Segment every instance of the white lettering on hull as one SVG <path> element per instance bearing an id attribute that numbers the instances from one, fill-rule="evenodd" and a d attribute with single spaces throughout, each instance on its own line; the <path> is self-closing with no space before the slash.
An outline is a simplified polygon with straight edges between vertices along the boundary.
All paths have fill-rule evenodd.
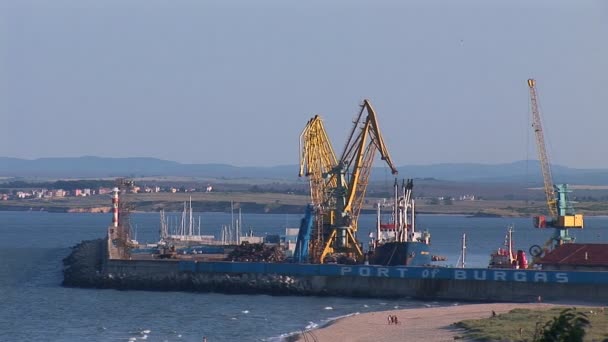
<path id="1" fill-rule="evenodd" d="M 370 275 L 370 268 L 366 268 L 363 267 L 359 268 L 359 276 L 365 277 L 369 277 Z"/>
<path id="2" fill-rule="evenodd" d="M 412 268 L 411 270 L 405 267 L 398 267 L 394 268 L 386 267 L 357 267 L 345 266 L 339 268 L 339 274 L 343 276 L 348 275 L 364 277 L 385 277 L 406 278 L 406 273 L 414 272 L 408 278 L 414 278 L 417 276 L 424 279 L 436 279 L 438 275 L 443 274 L 442 279 L 489 281 L 505 281 L 547 283 L 551 282 L 560 283 L 569 283 L 568 273 L 551 273 L 539 271 L 512 271 L 508 270 L 504 271 L 496 270 L 472 269 L 453 269 L 453 270 L 434 268 Z M 452 277 L 446 277 L 447 272 L 452 272 Z"/>
<path id="3" fill-rule="evenodd" d="M 563 273 L 557 273 L 556 276 L 556 281 L 559 283 L 567 283 L 569 282 L 568 275 L 569 274 Z"/>
<path id="4" fill-rule="evenodd" d="M 352 267 L 341 267 L 340 271 L 340 275 L 344 275 L 348 274 L 352 272 Z"/>
<path id="5" fill-rule="evenodd" d="M 494 280 L 497 281 L 506 281 L 506 272 L 502 271 L 495 271 L 494 274 Z"/>
<path id="6" fill-rule="evenodd" d="M 544 272 L 535 272 L 534 277 L 534 282 L 547 282 L 547 274 Z"/>
<path id="7" fill-rule="evenodd" d="M 526 273 L 524 272 L 514 272 L 514 281 L 520 282 L 524 282 L 527 281 Z"/>
<path id="8" fill-rule="evenodd" d="M 474 280 L 485 280 L 487 279 L 487 275 L 485 270 L 480 271 L 478 270 L 474 270 L 473 275 Z"/>

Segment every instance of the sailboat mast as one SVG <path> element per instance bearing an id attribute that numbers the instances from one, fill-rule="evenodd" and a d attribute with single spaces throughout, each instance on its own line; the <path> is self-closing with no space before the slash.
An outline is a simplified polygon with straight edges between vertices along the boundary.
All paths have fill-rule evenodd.
<path id="1" fill-rule="evenodd" d="M 186 227 L 185 228 L 186 222 L 186 210 L 187 210 L 186 206 L 186 202 L 184 202 L 184 207 L 182 212 L 181 227 L 180 231 L 180 235 L 184 236 L 185 235 L 185 231 Z"/>
<path id="2" fill-rule="evenodd" d="M 241 208 L 239 207 L 238 225 L 237 236 L 237 244 L 240 244 L 242 229 L 242 217 Z"/>
<path id="3" fill-rule="evenodd" d="M 230 235 L 232 235 L 232 229 L 235 229 L 234 220 L 234 204 L 232 200 L 231 201 L 231 218 L 230 231 L 231 229 Z M 232 238 L 230 238 L 231 244 L 232 242 Z"/>
<path id="4" fill-rule="evenodd" d="M 188 235 L 192 236 L 194 232 L 193 231 L 193 218 L 192 203 L 192 199 L 190 195 L 189 202 L 189 230 Z"/>

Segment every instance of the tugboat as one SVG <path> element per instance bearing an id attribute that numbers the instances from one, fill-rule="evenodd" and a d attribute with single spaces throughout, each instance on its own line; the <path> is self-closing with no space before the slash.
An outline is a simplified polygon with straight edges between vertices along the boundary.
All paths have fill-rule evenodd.
<path id="1" fill-rule="evenodd" d="M 528 268 L 528 264 L 525 252 L 522 250 L 518 250 L 516 254 L 513 253 L 513 241 L 512 236 L 513 230 L 513 226 L 510 225 L 508 228 L 507 233 L 505 237 L 504 248 L 498 248 L 498 250 L 491 254 L 490 257 L 489 268 L 497 268 L 520 269 L 524 269 Z"/>
<path id="2" fill-rule="evenodd" d="M 393 204 L 388 206 L 392 208 L 391 218 L 389 223 L 383 223 L 381 215 L 382 204 L 378 203 L 377 210 L 376 237 L 374 239 L 374 234 L 370 232 L 370 251 L 368 254 L 368 262 L 371 264 L 387 266 L 429 266 L 433 260 L 429 250 L 430 240 L 430 234 L 428 231 L 416 232 L 415 217 L 415 204 L 412 196 L 413 182 L 412 178 L 402 182 L 401 193 L 399 196 L 399 187 L 396 179 L 394 186 L 394 200 Z"/>

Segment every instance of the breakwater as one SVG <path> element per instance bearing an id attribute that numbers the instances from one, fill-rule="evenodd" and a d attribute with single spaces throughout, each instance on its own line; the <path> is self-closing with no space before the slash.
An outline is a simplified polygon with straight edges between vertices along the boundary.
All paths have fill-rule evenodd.
<path id="1" fill-rule="evenodd" d="M 173 260 L 129 260 L 109 259 L 105 255 L 115 253 L 105 239 L 84 241 L 73 247 L 70 255 L 64 259 L 63 286 L 91 288 L 106 288 L 126 290 L 188 291 L 197 292 L 207 292 L 253 294 L 263 293 L 277 295 L 300 294 L 317 294 L 308 286 L 306 281 L 289 276 L 273 274 L 227 273 L 200 273 L 196 274 L 180 271 L 179 261 Z"/>
<path id="2" fill-rule="evenodd" d="M 477 301 L 506 301 L 525 302 L 536 301 L 539 295 L 546 301 L 587 301 L 608 303 L 608 272 L 569 272 L 526 270 L 469 269 L 420 267 L 400 267 L 288 264 L 229 262 L 206 262 L 167 260 L 128 260 L 105 258 L 107 248 L 112 245 L 101 239 L 84 242 L 75 247 L 71 255 L 65 259 L 64 285 L 71 286 L 142 290 L 184 291 L 284 295 L 319 295 L 369 297 L 408 297 L 422 299 L 460 300 Z"/>

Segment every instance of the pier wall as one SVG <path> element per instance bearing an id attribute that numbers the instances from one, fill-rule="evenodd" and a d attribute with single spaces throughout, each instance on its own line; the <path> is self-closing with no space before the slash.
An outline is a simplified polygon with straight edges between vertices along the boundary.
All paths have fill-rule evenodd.
<path id="1" fill-rule="evenodd" d="M 608 303 L 608 284 L 602 283 L 607 273 L 602 273 L 600 278 L 593 272 L 574 276 L 572 272 L 515 271 L 471 269 L 464 273 L 459 273 L 461 278 L 471 277 L 471 279 L 453 279 L 454 275 L 460 269 L 446 269 L 447 273 L 443 276 L 451 279 L 441 279 L 438 271 L 432 277 L 434 268 L 390 268 L 391 271 L 399 270 L 393 278 L 389 272 L 386 276 L 369 276 L 386 268 L 370 266 L 360 275 L 343 275 L 353 267 L 340 265 L 303 265 L 254 263 L 161 261 L 111 260 L 107 263 L 105 273 L 123 280 L 123 285 L 136 287 L 146 283 L 151 287 L 155 283 L 162 284 L 161 288 L 171 287 L 175 282 L 175 288 L 193 291 L 218 291 L 222 292 L 348 296 L 361 297 L 409 297 L 423 299 L 465 300 L 472 301 L 504 301 L 527 302 L 536 301 L 539 296 L 545 301 L 579 301 Z M 495 272 L 501 272 L 497 281 L 491 280 Z M 483 276 L 485 280 L 475 280 L 474 276 Z"/>
<path id="2" fill-rule="evenodd" d="M 105 267 L 104 272 L 110 274 L 121 274 L 145 277 L 148 276 L 158 274 L 177 274 L 179 271 L 178 262 L 171 260 L 107 260 Z"/>
<path id="3" fill-rule="evenodd" d="M 475 301 L 492 301 L 531 302 L 536 301 L 539 295 L 545 301 L 578 301 L 608 304 L 608 287 L 604 285 L 590 284 L 559 284 L 507 282 L 469 280 L 421 279 L 401 279 L 346 277 L 317 277 L 314 281 L 314 289 L 324 289 L 328 292 L 352 296 L 389 297 L 409 297 L 423 299 L 437 299 Z"/>
<path id="4" fill-rule="evenodd" d="M 206 262 L 167 260 L 120 260 L 107 258 L 108 249 L 112 247 L 103 239 L 96 242 L 85 242 L 74 248 L 73 253 L 65 260 L 64 284 L 68 286 L 144 290 L 159 290 L 258 294 L 262 293 L 274 295 L 320 295 L 366 297 L 405 297 L 440 300 L 528 302 L 537 300 L 539 296 L 545 301 L 567 301 L 590 302 L 608 305 L 608 272 L 571 272 L 528 270 L 462 269 L 453 268 L 326 265 L 255 263 L 233 262 Z"/>

